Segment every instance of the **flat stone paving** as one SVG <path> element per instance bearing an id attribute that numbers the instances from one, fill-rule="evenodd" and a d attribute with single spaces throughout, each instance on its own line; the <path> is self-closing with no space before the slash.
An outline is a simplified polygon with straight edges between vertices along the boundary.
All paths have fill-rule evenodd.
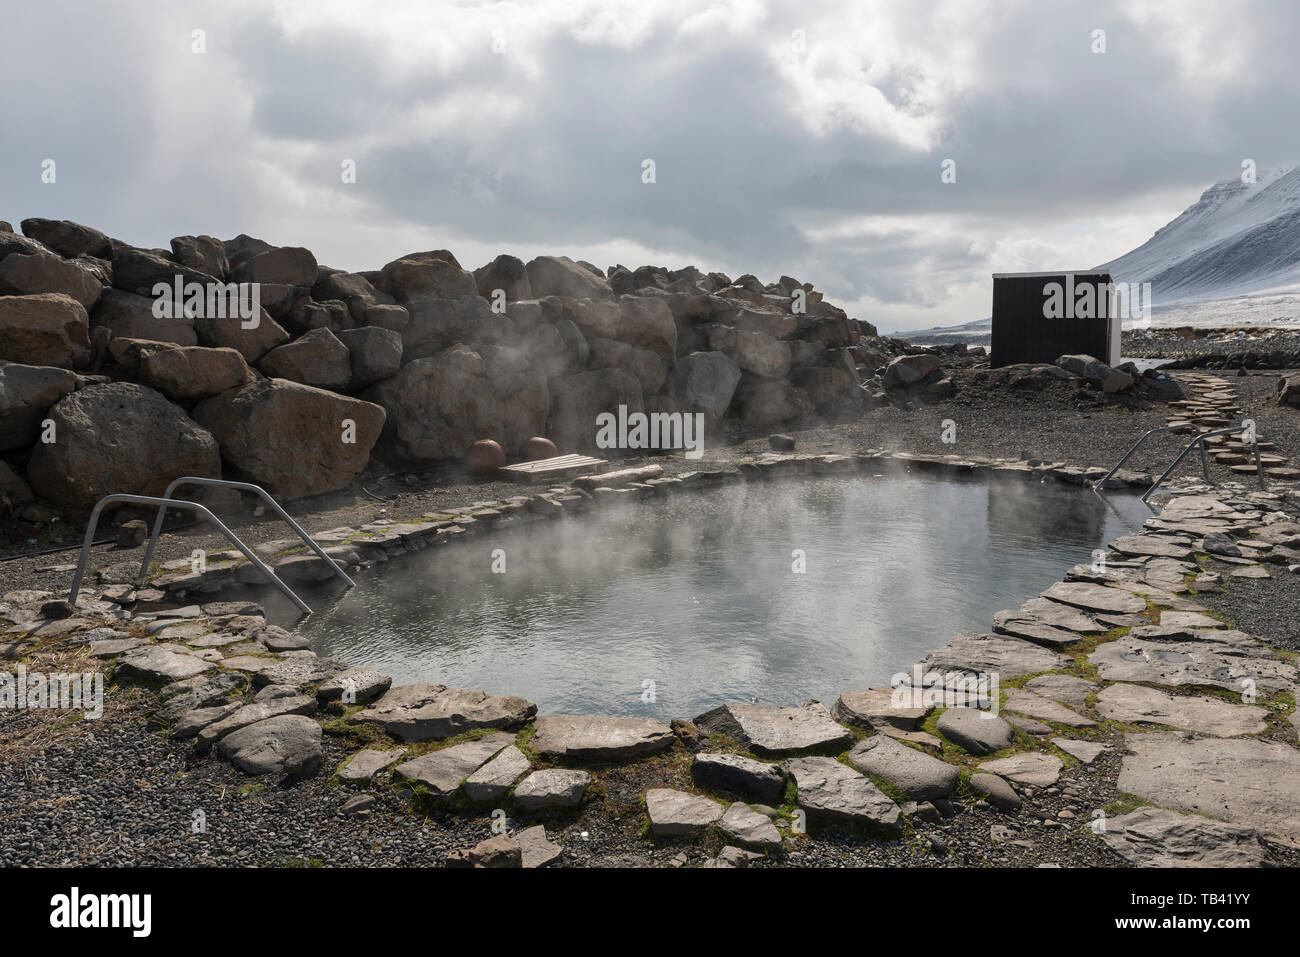
<path id="1" fill-rule="evenodd" d="M 1300 753 L 1295 744 L 1298 715 L 1256 701 L 1300 687 L 1300 669 L 1261 641 L 1214 618 L 1187 591 L 1186 577 L 1200 572 L 1188 559 L 1211 546 L 1226 559 L 1223 537 L 1250 562 L 1268 560 L 1269 550 L 1300 545 L 1300 523 L 1268 520 L 1278 498 L 1245 488 L 1175 494 L 1143 532 L 1116 540 L 1105 570 L 1082 565 L 1018 609 L 999 613 L 991 633 L 958 635 L 917 665 L 951 689 L 954 675 L 995 675 L 1003 682 L 1029 676 L 1023 687 L 1004 686 L 998 703 L 1019 728 L 970 708 L 945 707 L 934 726 L 940 737 L 921 727 L 934 706 L 896 699 L 890 687 L 843 692 L 832 709 L 814 701 L 799 707 L 731 703 L 672 727 L 652 718 L 544 715 L 523 698 L 430 684 L 393 687 L 380 671 L 317 657 L 294 636 L 266 625 L 254 605 L 215 602 L 154 616 L 149 639 L 129 634 L 117 604 L 86 593 L 75 617 L 43 621 L 46 592 L 9 593 L 0 602 L 12 654 L 80 631 L 91 655 L 116 660 L 117 678 L 163 686 L 158 719 L 176 741 L 214 750 L 246 774 L 300 777 L 322 770 L 322 707 L 337 715 L 345 693 L 366 706 L 348 719 L 388 735 L 389 744 L 361 749 L 333 770 L 353 787 L 410 786 L 430 798 L 512 803 L 516 815 L 574 813 L 606 766 L 685 746 L 696 751 L 689 777 L 705 794 L 654 786 L 642 792 L 651 832 L 657 839 L 688 840 L 708 830 L 735 844 L 717 858 L 717 866 L 743 865 L 758 852 L 779 854 L 795 845 L 774 806 L 785 803 L 788 774 L 797 808 L 818 826 L 852 826 L 886 841 L 900 833 L 905 815 L 936 814 L 953 797 L 960 764 L 971 769 L 970 788 L 1010 816 L 1043 788 L 1070 787 L 1072 775 L 1120 750 L 1118 790 L 1154 804 L 1105 821 L 1082 819 L 1069 826 L 1092 826 L 1120 859 L 1139 866 L 1257 866 L 1270 862 L 1270 842 L 1300 849 Z M 468 866 L 545 866 L 565 852 L 537 825 L 484 841 L 447 861 Z M 442 540 L 448 523 L 424 521 L 390 539 L 393 545 Z M 523 505 L 488 502 L 457 529 L 485 528 Z M 1119 626 L 1128 634 L 1100 642 L 1077 667 L 1069 648 Z M 395 741 L 436 741 L 461 735 L 469 737 L 413 757 Z M 746 754 L 710 754 L 709 734 L 722 734 Z M 774 458 L 772 473 L 800 470 L 816 456 Z M 872 777 L 913 802 L 901 808 Z M 364 791 L 347 813 L 368 814 Z M 534 770 L 532 756 L 557 765 Z M 181 567 L 177 583 L 194 585 Z M 550 505 L 575 504 L 553 495 Z"/>

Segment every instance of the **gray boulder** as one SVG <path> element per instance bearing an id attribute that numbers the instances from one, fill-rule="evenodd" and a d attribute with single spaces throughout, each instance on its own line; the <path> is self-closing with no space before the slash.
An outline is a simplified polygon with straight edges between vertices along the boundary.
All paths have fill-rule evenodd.
<path id="1" fill-rule="evenodd" d="M 79 515 L 86 515 L 102 496 L 120 492 L 160 496 L 171 479 L 184 475 L 221 477 L 221 463 L 216 438 L 155 390 L 140 385 L 118 382 L 92 385 L 62 398 L 48 413 L 55 424 L 56 442 L 37 444 L 28 465 L 28 480 L 41 488 L 42 495 Z"/>
<path id="2" fill-rule="evenodd" d="M 106 235 L 98 230 L 67 220 L 53 220 L 33 217 L 25 219 L 19 224 L 24 234 L 63 256 L 71 258 L 84 254 L 102 259 L 110 259 L 112 255 L 112 242 Z"/>
<path id="3" fill-rule="evenodd" d="M 0 294 L 19 295 L 50 293 L 66 294 L 80 303 L 85 310 L 92 308 L 101 295 L 103 280 L 76 260 L 67 260 L 53 253 L 42 252 L 27 255 L 12 254 L 0 259 Z"/>
<path id="4" fill-rule="evenodd" d="M 232 280 L 242 283 L 261 283 L 300 286 L 310 286 L 316 282 L 318 269 L 315 257 L 309 250 L 301 247 L 278 247 L 251 256 L 232 268 Z"/>
<path id="5" fill-rule="evenodd" d="M 40 430 L 40 424 L 50 407 L 76 389 L 77 379 L 70 370 L 49 366 L 36 366 L 0 361 L 0 451 L 7 451 L 28 446 L 35 442 Z"/>
<path id="6" fill-rule="evenodd" d="M 149 297 L 110 288 L 105 290 L 89 316 L 92 330 L 107 329 L 111 337 L 171 342 L 183 346 L 193 346 L 199 342 L 193 319 L 184 317 L 174 318 L 158 318 L 153 313 L 154 300 Z"/>
<path id="7" fill-rule="evenodd" d="M 0 296 L 0 358 L 24 364 L 76 368 L 84 366 L 90 360 L 89 318 L 84 307 L 76 299 L 61 293 Z"/>
<path id="8" fill-rule="evenodd" d="M 347 347 L 350 359 L 351 377 L 350 389 L 357 389 L 386 379 L 396 374 L 401 368 L 403 348 L 400 333 L 391 329 L 374 326 L 365 326 L 338 332 L 338 339 Z"/>
<path id="9" fill-rule="evenodd" d="M 276 347 L 263 356 L 257 366 L 268 376 L 301 383 L 323 389 L 340 390 L 346 387 L 352 378 L 351 354 L 347 346 L 327 328 L 317 328 L 288 343 Z"/>
<path id="10" fill-rule="evenodd" d="M 246 774 L 253 775 L 281 773 L 296 777 L 313 775 L 323 764 L 322 730 L 319 724 L 310 718 L 297 715 L 283 715 L 261 721 L 238 730 L 222 738 L 218 746 L 221 755 Z"/>
<path id="11" fill-rule="evenodd" d="M 262 379 L 203 401 L 193 410 L 194 419 L 211 430 L 220 446 L 222 458 L 235 470 L 279 496 L 292 499 L 334 491 L 347 487 L 369 461 L 370 452 L 380 435 L 387 414 L 381 406 L 282 379 Z"/>
<path id="12" fill-rule="evenodd" d="M 532 295 L 538 297 L 555 295 L 577 299 L 596 298 L 607 298 L 613 295 L 607 280 L 566 257 L 540 256 L 527 263 L 526 271 Z"/>

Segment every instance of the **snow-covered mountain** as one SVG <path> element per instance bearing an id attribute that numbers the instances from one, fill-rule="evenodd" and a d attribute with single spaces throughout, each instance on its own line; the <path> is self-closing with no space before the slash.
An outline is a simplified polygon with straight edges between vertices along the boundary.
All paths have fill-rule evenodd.
<path id="1" fill-rule="evenodd" d="M 1195 326 L 1295 325 L 1300 322 L 1300 167 L 1276 169 L 1260 173 L 1253 185 L 1236 178 L 1215 183 L 1195 202 L 1138 248 L 1095 268 L 1109 271 L 1116 282 L 1151 282 L 1154 326 L 1190 325 Z M 987 338 L 991 323 L 984 319 L 962 325 L 896 333 L 900 337 L 919 342 L 976 342 Z"/>
<path id="2" fill-rule="evenodd" d="M 1158 307 L 1183 302 L 1227 299 L 1247 295 L 1273 294 L 1300 290 L 1300 167 L 1261 172 L 1256 183 L 1246 184 L 1238 178 L 1215 183 L 1194 203 L 1141 246 L 1097 268 L 1109 270 L 1116 282 L 1151 282 L 1153 298 Z"/>

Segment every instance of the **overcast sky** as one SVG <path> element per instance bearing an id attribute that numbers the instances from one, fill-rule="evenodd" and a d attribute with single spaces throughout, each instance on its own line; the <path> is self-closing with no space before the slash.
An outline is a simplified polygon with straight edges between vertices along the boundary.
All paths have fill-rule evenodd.
<path id="1" fill-rule="evenodd" d="M 927 0 L 755 2 L 567 0 L 521 4 L 406 2 L 42 2 L 8 5 L 0 44 L 7 75 L 0 97 L 0 219 L 70 218 L 137 245 L 165 246 L 174 234 L 251 235 L 279 244 L 308 246 L 325 265 L 373 269 L 407 251 L 448 247 L 471 269 L 498 255 L 565 254 L 599 264 L 697 266 L 774 280 L 784 273 L 808 282 L 883 331 L 963 322 L 988 315 L 992 272 L 1092 267 L 1138 246 L 1215 181 L 1237 176 L 1246 157 L 1265 169 L 1298 161 L 1300 4 L 1293 2 Z M 45 159 L 56 160 L 56 183 L 40 182 Z M 1092 53 L 1094 30 L 1105 30 L 1106 53 Z M 355 161 L 356 183 L 342 183 L 343 161 Z M 956 183 L 940 181 L 946 159 L 956 163 Z M 645 159 L 655 162 L 656 183 L 642 182 Z M 202 29 L 206 52 L 194 53 L 194 31 Z"/>

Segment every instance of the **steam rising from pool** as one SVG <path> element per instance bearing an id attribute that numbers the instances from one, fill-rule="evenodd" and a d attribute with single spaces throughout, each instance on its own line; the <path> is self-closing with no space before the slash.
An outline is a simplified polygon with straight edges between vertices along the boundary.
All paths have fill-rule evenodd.
<path id="1" fill-rule="evenodd" d="M 425 681 L 527 697 L 544 713 L 567 712 L 690 718 L 728 700 L 797 705 L 812 697 L 831 704 L 840 691 L 883 684 L 961 631 L 988 631 L 994 613 L 1031 598 L 1109 539 L 1138 527 L 1150 513 L 1133 496 L 1115 495 L 1106 502 L 1089 492 L 1052 485 L 944 481 L 910 476 L 832 479 L 734 486 L 601 510 L 575 520 L 540 522 L 388 562 L 358 576 L 358 587 L 325 605 L 302 626 L 317 653 L 375 667 L 402 683 Z"/>

